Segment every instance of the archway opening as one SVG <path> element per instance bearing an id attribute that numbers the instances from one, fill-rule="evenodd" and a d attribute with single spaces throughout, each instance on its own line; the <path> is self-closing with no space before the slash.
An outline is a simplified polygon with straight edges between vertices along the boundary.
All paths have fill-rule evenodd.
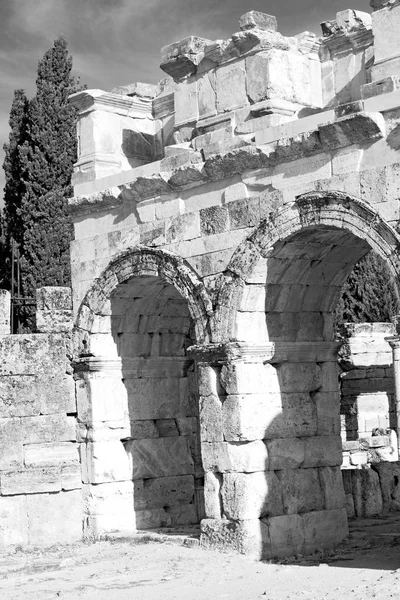
<path id="1" fill-rule="evenodd" d="M 202 499 L 203 477 L 200 448 L 198 417 L 198 402 L 192 361 L 187 358 L 186 349 L 196 341 L 187 300 L 180 295 L 174 286 L 160 277 L 148 275 L 134 277 L 118 285 L 110 297 L 111 317 L 111 331 L 121 363 L 122 380 L 125 388 L 130 433 L 122 440 L 129 460 L 134 489 L 133 497 L 136 525 L 138 529 L 191 525 L 199 522 L 202 516 Z"/>

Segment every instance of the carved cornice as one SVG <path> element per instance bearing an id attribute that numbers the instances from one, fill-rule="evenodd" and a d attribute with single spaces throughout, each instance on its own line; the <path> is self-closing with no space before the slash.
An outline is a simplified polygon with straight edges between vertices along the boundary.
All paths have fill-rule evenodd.
<path id="1" fill-rule="evenodd" d="M 223 364 L 234 361 L 257 362 L 261 362 L 265 363 L 270 361 L 274 354 L 275 348 L 274 343 L 270 342 L 255 344 L 243 342 L 229 342 L 218 344 L 211 344 L 191 346 L 187 351 L 188 356 L 194 358 L 197 363 L 218 364 Z"/>
<path id="2" fill-rule="evenodd" d="M 69 97 L 69 101 L 77 107 L 80 115 L 97 110 L 115 113 L 124 116 L 140 118 L 148 117 L 152 119 L 152 98 L 133 97 L 110 93 L 97 89 L 86 90 L 73 94 Z"/>

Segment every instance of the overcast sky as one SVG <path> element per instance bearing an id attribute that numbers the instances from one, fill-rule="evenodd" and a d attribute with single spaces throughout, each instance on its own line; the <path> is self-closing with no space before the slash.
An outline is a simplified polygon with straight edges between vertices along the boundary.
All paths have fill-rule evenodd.
<path id="1" fill-rule="evenodd" d="M 61 33 L 67 40 L 74 62 L 74 71 L 88 87 L 109 90 L 117 85 L 138 81 L 155 83 L 165 75 L 159 68 L 161 47 L 190 35 L 197 35 L 211 40 L 227 38 L 238 29 L 238 18 L 248 10 L 257 10 L 274 15 L 278 18 L 278 30 L 285 35 L 292 35 L 308 29 L 320 35 L 320 21 L 334 19 L 336 13 L 349 7 L 370 12 L 369 0 L 348 0 L 159 0 L 158 0 L 0 0 L 0 165 L 4 157 L 2 147 L 9 134 L 8 119 L 14 89 L 23 88 L 29 97 L 34 94 L 37 62 Z M 4 172 L 0 168 L 0 192 L 4 183 Z"/>

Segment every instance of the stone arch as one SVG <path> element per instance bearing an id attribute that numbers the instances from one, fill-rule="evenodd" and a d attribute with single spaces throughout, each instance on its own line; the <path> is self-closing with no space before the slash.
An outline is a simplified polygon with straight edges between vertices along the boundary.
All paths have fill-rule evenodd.
<path id="1" fill-rule="evenodd" d="M 372 248 L 385 259 L 397 279 L 400 271 L 398 234 L 368 205 L 341 192 L 307 193 L 269 215 L 236 250 L 223 276 L 215 316 L 216 350 L 208 356 L 199 352 L 200 389 L 209 391 L 217 373 L 219 380 L 214 386 L 214 396 L 220 395 L 220 405 L 216 401 L 210 408 L 208 444 L 204 444 L 203 458 L 206 470 L 206 506 L 209 522 L 202 525 L 206 543 L 218 545 L 221 539 L 234 539 L 241 551 L 265 558 L 311 553 L 317 549 L 335 547 L 348 533 L 345 498 L 341 472 L 342 455 L 339 378 L 337 352 L 340 344 L 334 340 L 332 312 L 344 281 L 356 262 Z M 227 467 L 223 451 L 230 457 Z"/>
<path id="2" fill-rule="evenodd" d="M 378 253 L 387 263 L 399 288 L 400 264 L 400 235 L 379 214 L 374 208 L 356 198 L 339 191 L 329 192 L 310 192 L 297 197 L 295 202 L 284 206 L 271 213 L 235 251 L 225 271 L 219 295 L 215 317 L 215 335 L 217 340 L 237 340 L 236 326 L 238 313 L 244 308 L 247 283 L 251 281 L 257 268 L 261 276 L 267 261 L 286 253 L 281 247 L 297 237 L 306 244 L 308 239 L 312 245 L 317 242 L 321 250 L 326 242 L 332 239 L 332 252 L 338 254 L 341 245 L 353 248 L 341 272 L 332 273 L 336 285 L 329 299 L 325 302 L 328 312 L 336 304 L 340 288 L 356 262 L 371 248 Z M 312 270 L 316 268 L 318 260 L 318 248 L 314 247 L 308 258 L 304 257 L 308 266 L 308 272 L 298 273 L 305 281 L 312 276 Z M 335 257 L 331 253 L 325 256 L 323 261 L 326 266 Z M 271 309 L 273 300 L 269 299 Z M 280 304 L 284 303 L 281 296 Z M 307 265 L 303 264 L 306 272 Z"/>
<path id="3" fill-rule="evenodd" d="M 120 254 L 111 262 L 87 293 L 80 308 L 76 323 L 77 349 L 80 356 L 75 364 L 84 491 L 84 531 L 86 536 L 97 536 L 117 530 L 128 531 L 165 526 L 192 525 L 202 519 L 204 475 L 201 461 L 197 387 L 193 361 L 186 352 L 188 346 L 208 341 L 211 304 L 202 284 L 193 270 L 175 255 L 158 249 L 135 247 Z"/>
<path id="4" fill-rule="evenodd" d="M 117 286 L 131 278 L 139 276 L 150 276 L 159 277 L 175 287 L 181 296 L 187 300 L 191 316 L 194 322 L 197 343 L 205 343 L 209 340 L 210 334 L 209 320 L 212 314 L 212 304 L 203 284 L 193 269 L 180 257 L 165 250 L 136 246 L 119 253 L 109 264 L 91 286 L 80 305 L 75 323 L 77 328 L 92 333 L 95 322 L 95 317 L 109 300 L 110 296 Z"/>

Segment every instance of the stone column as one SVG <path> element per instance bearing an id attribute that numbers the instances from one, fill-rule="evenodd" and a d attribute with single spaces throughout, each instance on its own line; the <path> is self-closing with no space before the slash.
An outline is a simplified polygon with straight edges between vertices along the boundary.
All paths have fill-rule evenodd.
<path id="1" fill-rule="evenodd" d="M 338 376 L 336 358 L 337 344 L 318 342 L 312 344 L 291 342 L 256 344 L 232 342 L 225 344 L 194 347 L 190 351 L 195 358 L 199 392 L 201 447 L 205 477 L 205 518 L 201 523 L 203 545 L 232 549 L 257 558 L 267 558 L 311 553 L 318 548 L 332 548 L 347 535 L 347 521 L 344 505 L 344 495 L 340 472 L 342 456 L 340 435 Z"/>
<path id="2" fill-rule="evenodd" d="M 395 388 L 395 405 L 396 423 L 397 443 L 399 454 L 400 452 L 400 337 L 396 337 L 392 338 L 387 338 L 387 340 L 390 345 L 392 349 L 393 355 L 393 368 Z"/>

